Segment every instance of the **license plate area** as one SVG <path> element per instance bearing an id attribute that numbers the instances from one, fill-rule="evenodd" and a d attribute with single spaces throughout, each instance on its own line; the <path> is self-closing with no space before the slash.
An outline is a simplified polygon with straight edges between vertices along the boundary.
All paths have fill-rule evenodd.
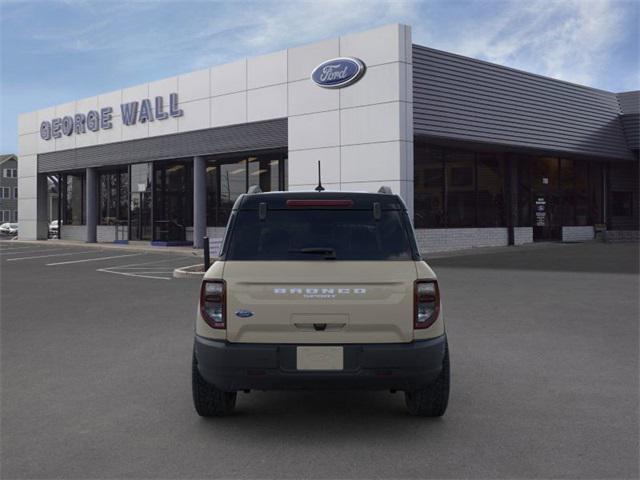
<path id="1" fill-rule="evenodd" d="M 344 370 L 344 352 L 342 346 L 298 346 L 296 350 L 296 364 L 297 370 Z"/>

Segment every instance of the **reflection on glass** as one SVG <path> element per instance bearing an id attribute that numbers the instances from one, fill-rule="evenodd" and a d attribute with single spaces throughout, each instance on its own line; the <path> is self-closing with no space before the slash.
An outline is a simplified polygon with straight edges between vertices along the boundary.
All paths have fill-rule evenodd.
<path id="1" fill-rule="evenodd" d="M 448 152 L 446 155 L 446 170 L 447 214 L 447 227 L 467 227 L 474 226 L 475 222 L 475 161 L 473 153 L 461 152 Z"/>
<path id="2" fill-rule="evenodd" d="M 210 161 L 206 170 L 207 196 L 207 226 L 225 226 L 234 203 L 241 194 L 246 193 L 249 187 L 255 185 L 265 192 L 286 189 L 286 160 L 282 151 L 270 154 L 250 155 L 245 157 L 227 158 L 222 158 Z"/>
<path id="3" fill-rule="evenodd" d="M 99 203 L 98 207 L 99 215 L 98 221 L 100 225 L 110 225 L 121 224 L 128 220 L 127 204 L 128 202 L 128 175 L 126 171 L 116 171 L 112 172 L 101 172 L 98 177 L 98 192 Z"/>
<path id="4" fill-rule="evenodd" d="M 186 241 L 186 228 L 192 225 L 191 163 L 183 162 L 155 163 L 154 201 L 155 205 L 154 214 L 154 230 L 153 239 L 159 241 Z"/>
<path id="5" fill-rule="evenodd" d="M 137 164 L 131 165 L 131 180 L 130 184 L 131 188 L 131 192 L 141 192 L 150 191 L 151 187 L 152 171 L 152 165 L 149 163 L 144 163 L 142 164 Z"/>
<path id="6" fill-rule="evenodd" d="M 417 145 L 415 151 L 414 181 L 415 195 L 415 224 L 417 228 L 438 228 L 444 226 L 444 176 L 442 151 L 422 145 Z"/>
<path id="7" fill-rule="evenodd" d="M 127 171 L 120 172 L 119 181 L 119 190 L 118 221 L 121 223 L 128 221 L 128 208 L 129 186 L 129 175 Z"/>
<path id="8" fill-rule="evenodd" d="M 505 203 L 503 187 L 503 162 L 497 155 L 485 154 L 479 154 L 477 158 L 477 191 L 478 227 L 497 227 L 505 225 Z"/>
<path id="9" fill-rule="evenodd" d="M 63 223 L 67 225 L 84 225 L 84 176 L 77 174 L 68 174 L 64 176 L 65 180 L 64 195 L 64 207 L 63 212 L 64 216 Z"/>

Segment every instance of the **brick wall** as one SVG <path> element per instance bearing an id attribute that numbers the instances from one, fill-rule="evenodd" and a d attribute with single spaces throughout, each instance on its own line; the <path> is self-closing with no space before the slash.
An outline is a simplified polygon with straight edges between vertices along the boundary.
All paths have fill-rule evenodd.
<path id="1" fill-rule="evenodd" d="M 593 240 L 595 235 L 593 226 L 562 226 L 562 242 L 580 242 L 584 241 Z"/>
<path id="2" fill-rule="evenodd" d="M 508 232 L 507 228 L 451 228 L 447 229 L 416 229 L 416 238 L 420 252 L 427 253 L 449 251 L 480 247 L 499 246 L 506 246 L 508 243 Z"/>
<path id="3" fill-rule="evenodd" d="M 637 230 L 607 230 L 604 235 L 605 241 L 609 243 L 630 242 L 640 242 L 640 232 Z"/>
<path id="4" fill-rule="evenodd" d="M 82 225 L 62 225 L 61 232 L 61 239 L 65 240 L 69 240 L 86 241 L 86 226 Z"/>
<path id="5" fill-rule="evenodd" d="M 514 227 L 514 245 L 520 245 L 533 242 L 533 227 Z"/>
<path id="6" fill-rule="evenodd" d="M 115 242 L 115 226 L 107 225 L 97 225 L 97 242 Z M 124 237 L 127 238 L 129 237 Z"/>
<path id="7" fill-rule="evenodd" d="M 116 239 L 116 225 L 97 225 L 97 242 L 114 242 Z M 128 240 L 128 226 L 118 226 L 118 240 Z"/>

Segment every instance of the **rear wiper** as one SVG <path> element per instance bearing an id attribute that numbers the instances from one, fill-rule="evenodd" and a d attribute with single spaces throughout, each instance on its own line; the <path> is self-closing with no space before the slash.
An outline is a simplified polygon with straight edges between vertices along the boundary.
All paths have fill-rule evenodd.
<path id="1" fill-rule="evenodd" d="M 289 250 L 289 253 L 294 253 L 315 254 L 325 254 L 325 259 L 336 259 L 336 253 L 334 248 L 328 247 L 306 247 L 308 248 L 303 248 L 296 250 Z"/>

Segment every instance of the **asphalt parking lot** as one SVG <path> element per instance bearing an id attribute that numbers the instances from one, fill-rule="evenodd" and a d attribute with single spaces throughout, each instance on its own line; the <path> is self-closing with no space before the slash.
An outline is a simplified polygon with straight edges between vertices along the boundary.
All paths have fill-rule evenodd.
<path id="1" fill-rule="evenodd" d="M 452 389 L 449 409 L 443 419 L 419 419 L 407 415 L 401 394 L 361 392 L 256 392 L 238 395 L 237 414 L 223 419 L 203 420 L 196 415 L 191 405 L 190 372 L 193 325 L 199 281 L 169 279 L 172 267 L 197 263 L 180 255 L 105 251 L 59 246 L 23 246 L 14 242 L 0 242 L 1 296 L 1 477 L 6 478 L 519 478 L 638 478 L 638 244 L 548 244 L 483 254 L 438 258 L 430 262 L 439 276 L 445 307 L 452 361 Z"/>

